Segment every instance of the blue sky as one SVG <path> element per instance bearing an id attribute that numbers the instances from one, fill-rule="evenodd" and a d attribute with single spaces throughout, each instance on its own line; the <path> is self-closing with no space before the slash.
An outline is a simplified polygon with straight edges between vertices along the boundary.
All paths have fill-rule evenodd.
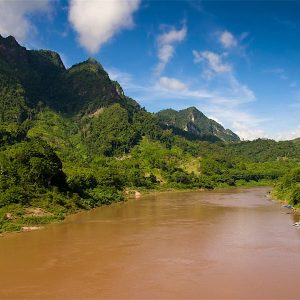
<path id="1" fill-rule="evenodd" d="M 244 139 L 263 137 L 280 139 L 300 137 L 300 1 L 197 1 L 101 0 L 72 0 L 58 1 L 36 0 L 0 0 L 0 34 L 4 36 L 13 35 L 29 49 L 51 49 L 59 52 L 67 68 L 91 56 L 99 60 L 112 78 L 120 82 L 126 94 L 135 99 L 148 110 L 153 112 L 166 108 L 182 109 L 189 106 L 195 106 L 205 114 L 238 133 Z"/>

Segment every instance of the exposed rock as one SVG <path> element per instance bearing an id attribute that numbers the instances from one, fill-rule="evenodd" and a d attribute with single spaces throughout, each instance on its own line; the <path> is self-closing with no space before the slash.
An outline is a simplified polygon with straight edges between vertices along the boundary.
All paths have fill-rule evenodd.
<path id="1" fill-rule="evenodd" d="M 6 219 L 11 220 L 14 218 L 12 214 L 10 213 L 6 213 L 5 215 Z"/>
<path id="2" fill-rule="evenodd" d="M 139 199 L 141 197 L 141 193 L 137 191 L 135 193 L 135 199 Z"/>
<path id="3" fill-rule="evenodd" d="M 102 107 L 98 109 L 94 112 L 88 115 L 91 117 L 95 117 L 101 114 L 104 110 L 104 108 Z"/>
<path id="4" fill-rule="evenodd" d="M 41 229 L 43 227 L 33 226 L 25 226 L 21 228 L 23 232 L 24 231 L 32 231 Z"/>

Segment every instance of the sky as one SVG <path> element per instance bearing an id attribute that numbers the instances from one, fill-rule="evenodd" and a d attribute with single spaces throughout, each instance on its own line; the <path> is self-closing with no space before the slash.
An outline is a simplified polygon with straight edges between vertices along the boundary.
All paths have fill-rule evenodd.
<path id="1" fill-rule="evenodd" d="M 243 139 L 270 138 L 278 140 L 291 139 L 300 136 L 300 1 L 217 1 L 185 0 L 179 1 L 133 0 L 0 0 L 0 34 L 4 36 L 13 35 L 20 43 L 30 49 L 50 49 L 58 52 L 67 68 L 92 56 L 98 60 L 109 74 L 111 79 L 119 81 L 127 95 L 135 99 L 150 112 L 168 108 L 183 109 L 190 106 L 194 106 L 211 118 L 237 133 Z"/>

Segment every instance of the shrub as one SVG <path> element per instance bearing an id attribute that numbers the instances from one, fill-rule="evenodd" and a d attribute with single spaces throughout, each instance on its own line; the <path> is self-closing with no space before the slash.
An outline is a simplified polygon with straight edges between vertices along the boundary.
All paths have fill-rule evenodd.
<path id="1" fill-rule="evenodd" d="M 15 186 L 13 186 L 11 187 L 0 194 L 0 207 L 2 207 L 13 203 L 25 205 L 29 203 L 30 198 L 30 194 L 27 192 L 21 187 Z"/>

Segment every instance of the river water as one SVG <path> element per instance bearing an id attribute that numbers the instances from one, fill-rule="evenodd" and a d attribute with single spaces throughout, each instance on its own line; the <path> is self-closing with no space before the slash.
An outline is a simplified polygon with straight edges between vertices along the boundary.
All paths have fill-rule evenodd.
<path id="1" fill-rule="evenodd" d="M 300 273 L 300 229 L 291 226 L 299 218 L 265 197 L 268 188 L 253 188 L 211 192 L 187 192 L 165 193 L 144 196 L 138 199 L 81 213 L 68 217 L 65 222 L 50 225 L 42 230 L 18 234 L 6 235 L 0 239 L 0 299 L 172 299 L 300 299 L 299 285 Z"/>

